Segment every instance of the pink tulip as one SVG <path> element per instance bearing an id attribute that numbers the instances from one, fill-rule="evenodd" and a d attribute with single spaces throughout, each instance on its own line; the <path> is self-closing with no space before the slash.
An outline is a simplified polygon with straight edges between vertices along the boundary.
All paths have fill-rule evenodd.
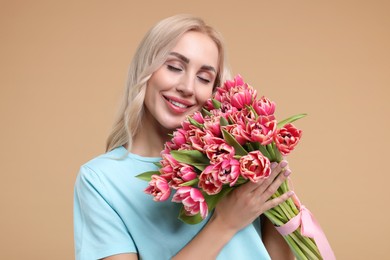
<path id="1" fill-rule="evenodd" d="M 302 131 L 298 129 L 292 124 L 288 124 L 283 127 L 282 128 L 277 130 L 274 136 L 275 143 L 278 149 L 281 153 L 284 156 L 289 154 L 295 147 L 298 143 L 302 135 Z"/>
<path id="2" fill-rule="evenodd" d="M 198 111 L 196 111 L 191 117 L 196 121 L 201 124 L 205 123 L 204 122 L 204 119 L 202 114 Z"/>
<path id="3" fill-rule="evenodd" d="M 182 163 L 181 162 L 181 166 L 178 171 L 177 174 L 184 182 L 187 182 L 196 178 L 197 177 L 197 173 L 195 171 L 193 166 Z"/>
<path id="4" fill-rule="evenodd" d="M 213 106 L 212 101 L 213 100 L 209 99 L 205 102 L 204 107 L 207 111 L 211 111 L 211 110 L 215 109 L 214 104 Z"/>
<path id="5" fill-rule="evenodd" d="M 179 169 L 180 165 L 179 162 L 174 159 L 171 154 L 164 154 L 162 155 L 162 159 L 160 162 L 161 166 L 162 166 L 159 171 L 160 171 L 161 175 L 162 176 L 168 180 L 171 180 L 174 175 Z"/>
<path id="6" fill-rule="evenodd" d="M 254 109 L 259 116 L 266 116 L 270 117 L 271 120 L 275 119 L 274 115 L 275 111 L 275 103 L 263 96 L 262 98 L 254 102 L 254 104 L 252 105 Z"/>
<path id="7" fill-rule="evenodd" d="M 183 130 L 188 131 L 192 129 L 197 128 L 191 124 L 188 120 L 189 119 L 187 119 L 183 121 L 181 125 Z"/>
<path id="8" fill-rule="evenodd" d="M 239 144 L 243 145 L 244 144 L 248 141 L 248 137 L 246 133 L 245 134 L 245 130 L 241 125 L 235 124 L 231 125 L 229 125 L 222 127 L 235 138 Z"/>
<path id="9" fill-rule="evenodd" d="M 191 130 L 186 133 L 187 137 L 192 148 L 193 148 L 201 152 L 205 151 L 204 150 L 205 142 L 203 138 L 207 133 L 198 128 L 196 128 Z"/>
<path id="10" fill-rule="evenodd" d="M 168 199 L 170 195 L 171 191 L 167 180 L 164 178 L 158 175 L 152 175 L 152 178 L 150 182 L 149 181 L 149 185 L 144 191 L 144 192 L 153 196 L 155 201 L 164 201 Z"/>
<path id="11" fill-rule="evenodd" d="M 256 183 L 257 182 L 262 179 L 267 178 L 270 174 L 271 172 L 270 163 L 269 159 L 264 156 L 260 151 L 252 151 L 246 155 L 241 157 L 239 161 L 240 163 L 240 168 L 241 174 L 244 178 Z"/>
<path id="12" fill-rule="evenodd" d="M 220 181 L 224 184 L 229 184 L 231 188 L 233 186 L 234 186 L 237 181 L 240 174 L 240 162 L 235 159 L 231 159 L 229 160 L 225 160 L 220 163 L 221 165 L 218 177 Z"/>
<path id="13" fill-rule="evenodd" d="M 231 103 L 234 107 L 241 108 L 245 107 L 245 104 L 250 104 L 256 97 L 256 90 L 248 86 L 248 84 L 244 83 L 243 79 L 239 75 L 234 78 L 235 79 L 230 81 L 226 81 L 222 87 L 218 88 L 215 94 L 214 99 L 215 99 L 222 103 Z"/>
<path id="14" fill-rule="evenodd" d="M 173 134 L 172 142 L 178 147 L 179 147 L 186 143 L 187 141 L 186 135 L 186 131 L 184 129 L 178 128 Z"/>
<path id="15" fill-rule="evenodd" d="M 186 186 L 188 187 L 182 187 L 178 189 L 172 199 L 172 202 L 182 203 L 184 207 L 185 213 L 189 216 L 193 216 L 199 213 L 204 220 L 207 217 L 208 213 L 208 207 L 206 202 L 202 194 L 198 189 L 191 187 Z"/>
<path id="16" fill-rule="evenodd" d="M 232 106 L 238 108 L 236 109 L 241 109 L 246 107 L 244 106 L 248 106 L 252 104 L 252 96 L 248 89 L 245 89 L 241 88 L 240 91 L 238 91 L 231 96 L 231 102 Z"/>
<path id="17" fill-rule="evenodd" d="M 236 124 L 240 125 L 245 129 L 248 124 L 256 121 L 257 118 L 253 111 L 249 110 L 246 108 L 243 109 L 232 114 L 229 117 L 234 124 Z"/>
<path id="18" fill-rule="evenodd" d="M 161 157 L 165 154 L 169 154 L 171 150 L 175 150 L 179 148 L 178 146 L 177 148 L 177 145 L 170 141 L 169 141 L 164 144 L 164 148 L 161 152 L 161 154 L 160 152 Z"/>
<path id="19" fill-rule="evenodd" d="M 212 117 L 207 117 L 204 122 L 204 125 L 205 129 L 210 131 L 213 135 L 218 137 L 222 137 L 220 126 L 220 116 L 214 116 Z"/>
<path id="20" fill-rule="evenodd" d="M 234 80 L 230 80 L 230 81 L 228 80 L 226 81 L 223 87 L 228 90 L 229 90 L 234 87 L 239 86 L 245 85 L 244 84 L 244 82 L 241 76 L 242 75 L 238 75 L 236 76 L 235 76 Z"/>
<path id="21" fill-rule="evenodd" d="M 228 99 L 227 99 L 228 97 L 227 93 L 229 92 L 230 88 L 226 87 L 226 85 L 224 85 L 222 86 L 217 88 L 215 93 L 214 95 L 214 99 L 222 103 L 231 101 Z"/>
<path id="22" fill-rule="evenodd" d="M 266 117 L 259 117 L 254 124 L 250 125 L 250 129 L 249 131 L 251 134 L 251 141 L 255 141 L 260 143 L 261 145 L 265 145 L 270 144 L 273 140 L 274 134 L 276 130 L 277 126 L 277 124 L 275 120 L 270 120 Z"/>
<path id="23" fill-rule="evenodd" d="M 206 131 L 206 135 L 204 136 L 203 137 L 203 138 L 205 145 L 217 144 L 218 145 L 225 143 L 226 143 L 225 140 L 219 137 L 214 136 L 210 131 Z"/>
<path id="24" fill-rule="evenodd" d="M 233 115 L 239 112 L 237 108 L 232 106 L 230 102 L 225 102 L 221 104 L 221 106 L 220 110 L 217 110 L 217 115 L 222 116 L 225 118 L 228 118 Z"/>
<path id="25" fill-rule="evenodd" d="M 230 159 L 234 156 L 235 152 L 234 147 L 231 146 L 224 142 L 220 144 L 215 144 L 205 145 L 205 152 L 211 163 L 216 163 L 222 161 L 226 159 Z"/>
<path id="26" fill-rule="evenodd" d="M 172 188 L 176 189 L 180 188 L 180 185 L 188 181 L 190 181 L 196 178 L 197 177 L 197 173 L 195 171 L 193 166 L 182 163 L 180 163 L 180 164 L 177 169 L 178 170 L 173 171 L 171 176 L 169 184 L 170 184 Z"/>
<path id="27" fill-rule="evenodd" d="M 218 176 L 220 169 L 220 164 L 215 165 L 211 164 L 211 165 L 207 166 L 204 171 L 200 174 L 199 179 L 198 186 L 205 192 L 210 195 L 213 195 L 219 193 L 222 189 L 222 183 L 218 177 Z"/>

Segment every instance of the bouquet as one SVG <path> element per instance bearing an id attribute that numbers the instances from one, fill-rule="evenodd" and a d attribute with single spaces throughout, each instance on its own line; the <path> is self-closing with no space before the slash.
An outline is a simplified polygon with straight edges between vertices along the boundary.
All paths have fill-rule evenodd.
<path id="1" fill-rule="evenodd" d="M 172 202 L 183 203 L 178 217 L 187 224 L 194 224 L 201 222 L 216 205 L 221 198 L 237 187 L 249 181 L 256 182 L 269 176 L 271 172 L 271 162 L 279 162 L 295 148 L 301 138 L 302 132 L 291 123 L 305 116 L 305 114 L 299 114 L 278 122 L 275 117 L 275 103 L 264 96 L 258 99 L 256 90 L 244 82 L 240 76 L 236 76 L 233 81 L 226 81 L 223 86 L 217 88 L 214 97 L 206 102 L 201 111 L 195 113 L 187 118 L 177 130 L 173 132 L 171 140 L 165 144 L 165 149 L 161 152 L 162 160 L 158 163 L 159 171 L 145 172 L 136 177 L 150 182 L 145 192 L 152 195 L 155 201 L 164 201 L 170 198 L 173 192 Z M 300 203 L 295 194 L 293 197 L 264 213 L 267 218 L 273 223 L 289 245 L 295 256 L 299 259 L 336 259 L 321 229 L 309 211 Z M 277 197 L 289 191 L 289 186 L 286 180 L 272 197 Z"/>

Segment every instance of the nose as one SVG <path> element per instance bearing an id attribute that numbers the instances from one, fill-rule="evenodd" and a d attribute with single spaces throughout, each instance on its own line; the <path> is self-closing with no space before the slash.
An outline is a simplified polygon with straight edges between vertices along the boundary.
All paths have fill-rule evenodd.
<path id="1" fill-rule="evenodd" d="M 185 96 L 191 96 L 194 94 L 195 80 L 195 76 L 194 76 L 187 74 L 182 76 L 180 81 L 176 88 L 178 92 Z"/>

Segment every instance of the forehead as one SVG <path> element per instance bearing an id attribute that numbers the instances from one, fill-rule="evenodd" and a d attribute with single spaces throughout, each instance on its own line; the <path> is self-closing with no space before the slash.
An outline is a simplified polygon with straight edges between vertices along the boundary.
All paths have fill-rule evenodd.
<path id="1" fill-rule="evenodd" d="M 209 36 L 205 34 L 200 32 L 191 31 L 185 33 L 178 41 L 175 46 L 171 51 L 179 53 L 189 59 L 190 63 L 198 64 L 201 66 L 205 65 L 209 66 L 218 67 L 219 52 L 216 44 Z"/>

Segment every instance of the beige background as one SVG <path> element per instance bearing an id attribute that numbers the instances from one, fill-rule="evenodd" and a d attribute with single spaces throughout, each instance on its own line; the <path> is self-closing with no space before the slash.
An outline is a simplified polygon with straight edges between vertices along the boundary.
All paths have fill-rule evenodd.
<path id="1" fill-rule="evenodd" d="M 162 18 L 178 13 L 192 13 L 202 17 L 222 32 L 227 42 L 229 57 L 234 73 L 239 73 L 261 93 L 276 101 L 278 119 L 297 113 L 306 112 L 310 115 L 296 124 L 305 131 L 302 142 L 290 159 L 295 187 L 302 201 L 315 215 L 325 231 L 339 259 L 388 259 L 389 179 L 388 163 L 390 139 L 389 135 L 390 31 L 389 1 L 235 1 L 231 4 L 223 3 L 229 1 L 128 1 L 78 0 L 48 1 L 1 1 L 0 16 L 0 121 L 0 170 L 1 230 L 0 259 L 73 259 L 73 231 L 72 214 L 73 184 L 80 165 L 104 151 L 105 140 L 111 126 L 126 77 L 127 67 L 137 44 L 148 28 Z"/>

